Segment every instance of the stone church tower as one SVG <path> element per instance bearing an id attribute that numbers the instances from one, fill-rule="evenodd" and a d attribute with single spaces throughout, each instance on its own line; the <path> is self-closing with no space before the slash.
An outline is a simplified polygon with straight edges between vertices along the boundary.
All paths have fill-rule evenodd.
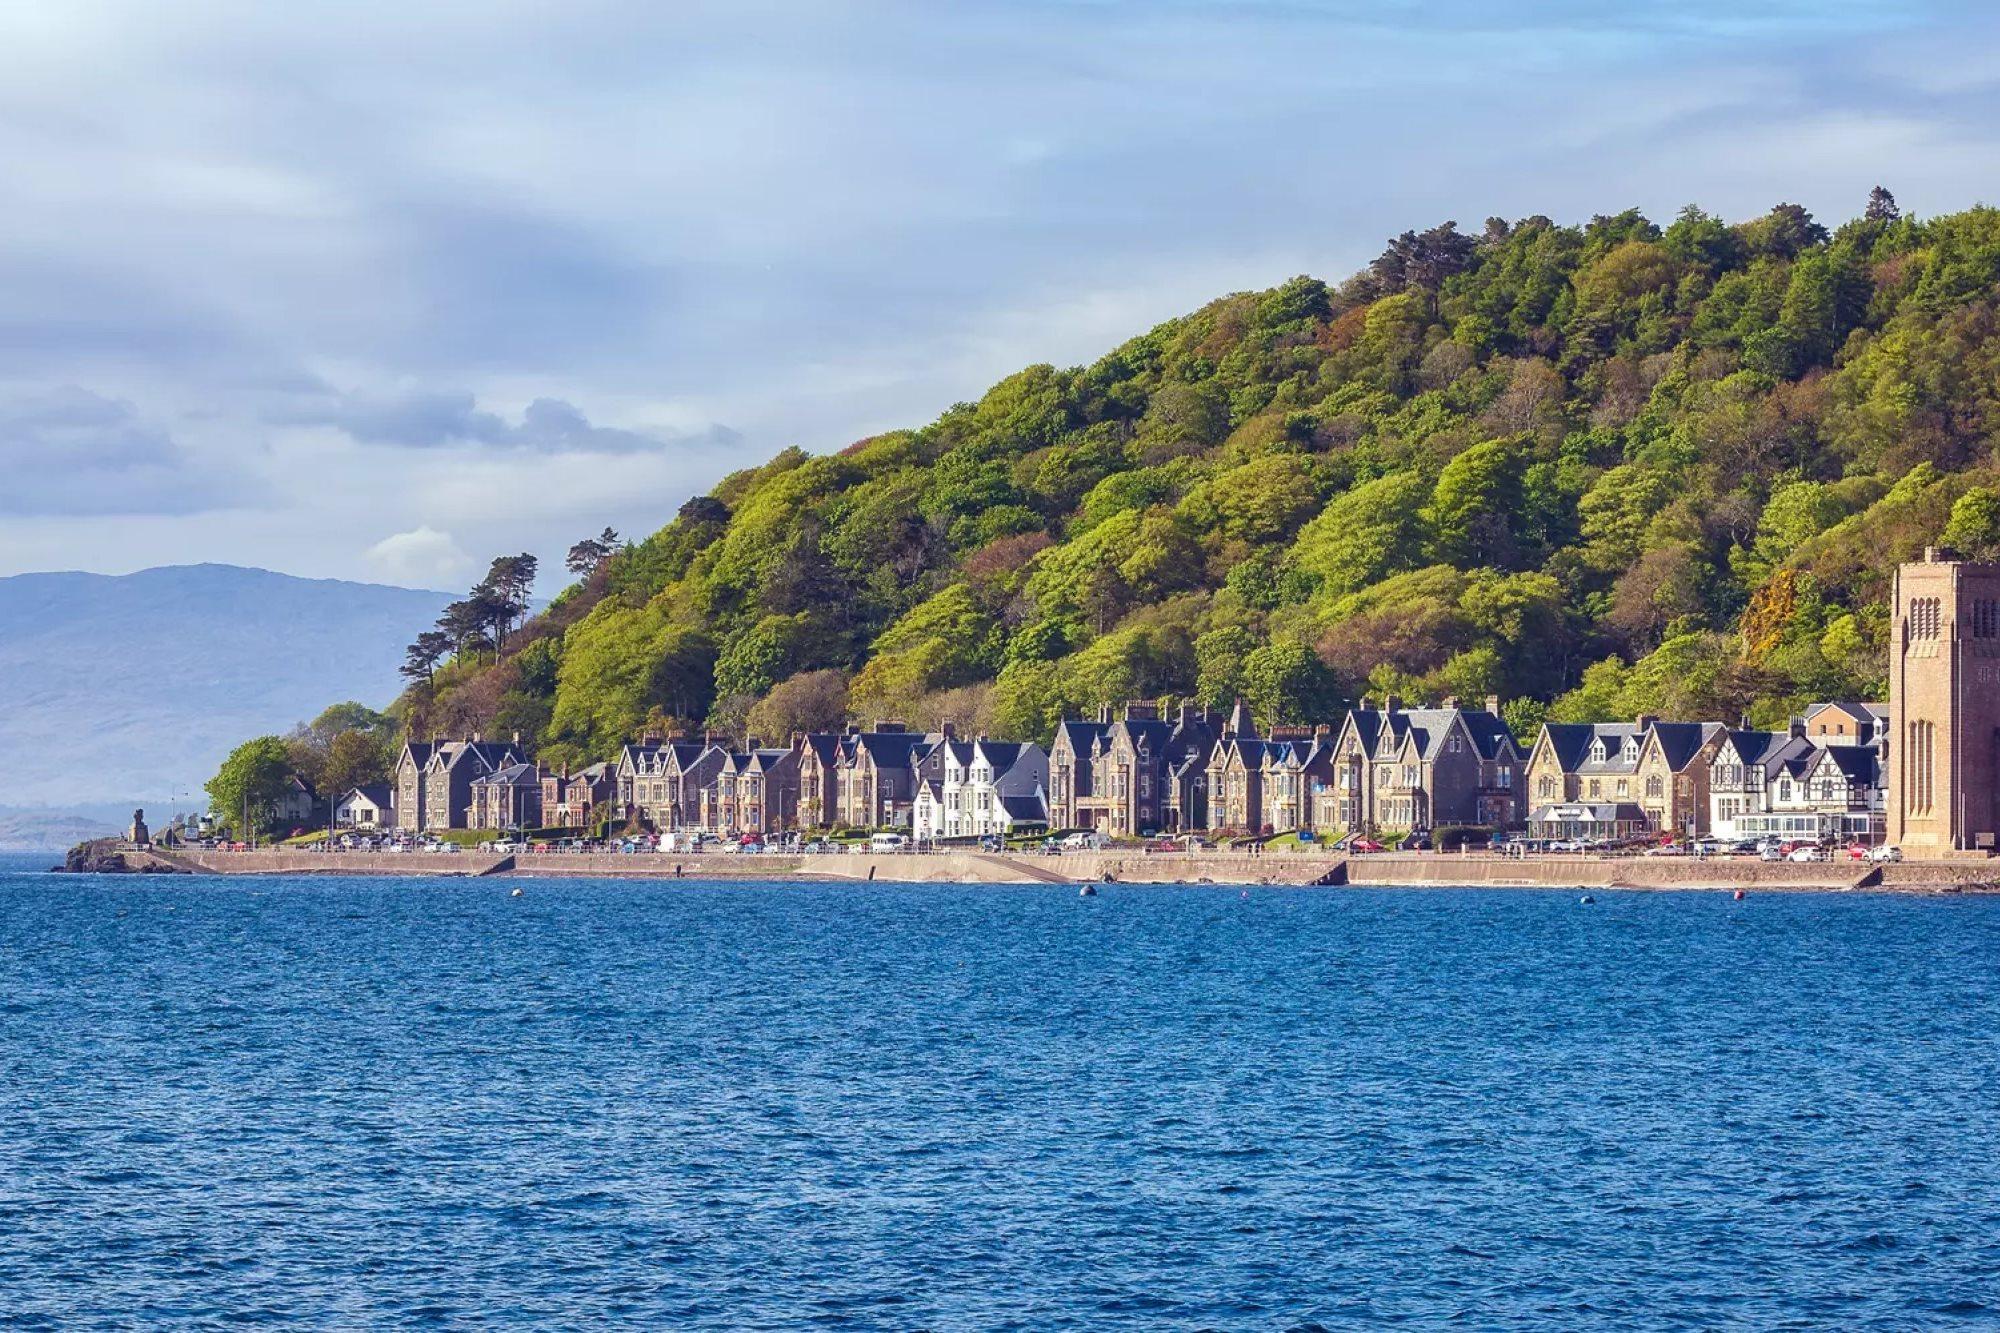
<path id="1" fill-rule="evenodd" d="M 1911 855 L 1931 855 L 1963 850 L 2000 850 L 2000 801 L 1995 801 L 2000 762 L 2000 565 L 1952 561 L 1927 548 L 1923 562 L 1901 565 L 1895 578 L 1890 654 L 1890 717 L 1887 840 Z"/>

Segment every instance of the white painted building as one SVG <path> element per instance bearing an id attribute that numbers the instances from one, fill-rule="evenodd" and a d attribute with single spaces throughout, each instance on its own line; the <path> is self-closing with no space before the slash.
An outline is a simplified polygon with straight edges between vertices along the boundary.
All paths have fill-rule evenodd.
<path id="1" fill-rule="evenodd" d="M 1838 733 L 1808 734 L 1806 724 L 1796 721 L 1787 732 L 1732 731 L 1718 750 L 1710 766 L 1710 830 L 1721 839 L 1815 840 L 1825 843 L 1880 842 L 1886 822 L 1886 791 L 1879 734 L 1866 744 L 1849 743 Z"/>
<path id="2" fill-rule="evenodd" d="M 352 788 L 336 803 L 335 820 L 338 827 L 362 830 L 381 830 L 393 827 L 395 822 L 392 800 L 392 788 L 386 784 L 373 784 Z"/>
<path id="3" fill-rule="evenodd" d="M 935 776 L 919 782 L 912 809 L 912 834 L 921 840 L 1007 834 L 1020 825 L 1047 823 L 1048 754 L 1036 744 L 986 740 L 960 741 L 948 739 L 940 743 L 935 756 L 940 762 Z"/>

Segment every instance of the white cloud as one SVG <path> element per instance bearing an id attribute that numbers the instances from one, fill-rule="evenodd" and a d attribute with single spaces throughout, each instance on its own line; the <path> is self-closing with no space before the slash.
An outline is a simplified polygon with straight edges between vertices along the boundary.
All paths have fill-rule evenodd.
<path id="1" fill-rule="evenodd" d="M 124 568 L 202 556 L 323 575 L 350 573 L 361 551 L 380 576 L 450 588 L 497 551 L 556 552 L 603 523 L 650 532 L 690 493 L 791 443 L 826 450 L 886 426 L 918 424 L 1028 362 L 1082 360 L 1220 293 L 1310 271 L 1338 280 L 1405 228 L 1542 211 L 1571 221 L 1636 204 L 1663 220 L 1689 200 L 1739 218 L 1792 198 L 1832 218 L 1857 208 L 1878 177 L 1912 209 L 1960 208 L 2000 158 L 2000 83 L 1980 73 L 1996 20 L 1974 5 L 1785 0 L 1744 21 L 1732 0 L 1618 9 L 1584 0 L 1402 4 L 966 0 L 823 6 L 796 0 L 607 0 L 589 5 L 354 0 L 333 24 L 294 8 L 218 0 L 0 6 L 0 154 L 14 188 L 0 218 L 0 359 L 20 407 L 1 446 L 17 498 L 0 500 L 0 568 Z"/>
<path id="2" fill-rule="evenodd" d="M 379 541 L 367 550 L 366 559 L 375 574 L 389 583 L 420 588 L 451 589 L 466 581 L 476 566 L 473 558 L 448 534 L 424 525 L 412 530 L 394 534 Z"/>

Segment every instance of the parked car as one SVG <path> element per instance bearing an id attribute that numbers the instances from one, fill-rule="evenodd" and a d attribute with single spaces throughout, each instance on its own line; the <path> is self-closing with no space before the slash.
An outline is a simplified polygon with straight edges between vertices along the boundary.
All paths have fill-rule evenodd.
<path id="1" fill-rule="evenodd" d="M 1796 847 L 1789 853 L 1788 860 L 1796 863 L 1821 862 L 1829 860 L 1827 850 L 1815 844 L 1803 844 Z"/>
<path id="2" fill-rule="evenodd" d="M 1067 850 L 1097 850 L 1108 846 L 1109 840 L 1103 833 L 1091 830 L 1071 832 L 1063 838 L 1060 845 Z"/>
<path id="3" fill-rule="evenodd" d="M 1434 849 L 1433 841 L 1428 834 L 1418 833 L 1406 837 L 1400 846 L 1400 850 L 1409 851 L 1429 851 Z"/>
<path id="4" fill-rule="evenodd" d="M 1384 849 L 1382 844 L 1369 838 L 1358 837 L 1350 840 L 1345 847 L 1348 851 L 1356 853 L 1369 853 L 1380 852 Z"/>
<path id="5" fill-rule="evenodd" d="M 872 835 L 868 845 L 869 851 L 876 853 L 891 853 L 903 851 L 907 845 L 907 839 L 899 833 L 884 832 Z"/>
<path id="6" fill-rule="evenodd" d="M 1878 862 L 1900 862 L 1905 858 L 1899 846 L 1881 844 L 1870 849 L 1868 855 L 1870 860 Z"/>
<path id="7" fill-rule="evenodd" d="M 1644 850 L 1643 855 L 1650 857 L 1677 857 L 1687 855 L 1687 849 L 1676 843 L 1662 843 Z"/>

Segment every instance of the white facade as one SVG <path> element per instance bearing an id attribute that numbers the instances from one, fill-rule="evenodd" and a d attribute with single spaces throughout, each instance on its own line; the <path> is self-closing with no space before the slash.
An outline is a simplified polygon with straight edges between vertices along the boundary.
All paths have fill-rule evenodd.
<path id="1" fill-rule="evenodd" d="M 1049 763 L 1047 752 L 1035 744 L 1002 743 L 980 740 L 968 746 L 945 746 L 941 776 L 936 782 L 920 782 L 912 808 L 912 835 L 922 840 L 1007 834 L 1020 822 L 1024 797 L 1041 813 L 1032 822 L 1047 822 L 1046 797 Z"/>
<path id="2" fill-rule="evenodd" d="M 1721 839 L 1812 839 L 1824 842 L 1880 842 L 1886 822 L 1886 794 L 1879 748 L 1871 745 L 1820 744 L 1821 737 L 1803 735 L 1801 727 L 1789 733 L 1733 732 L 1717 752 L 1710 769 L 1710 830 Z"/>
<path id="3" fill-rule="evenodd" d="M 336 823 L 339 827 L 361 829 L 386 829 L 394 824 L 394 815 L 384 787 L 378 796 L 363 788 L 354 788 L 338 800 L 335 812 Z"/>

